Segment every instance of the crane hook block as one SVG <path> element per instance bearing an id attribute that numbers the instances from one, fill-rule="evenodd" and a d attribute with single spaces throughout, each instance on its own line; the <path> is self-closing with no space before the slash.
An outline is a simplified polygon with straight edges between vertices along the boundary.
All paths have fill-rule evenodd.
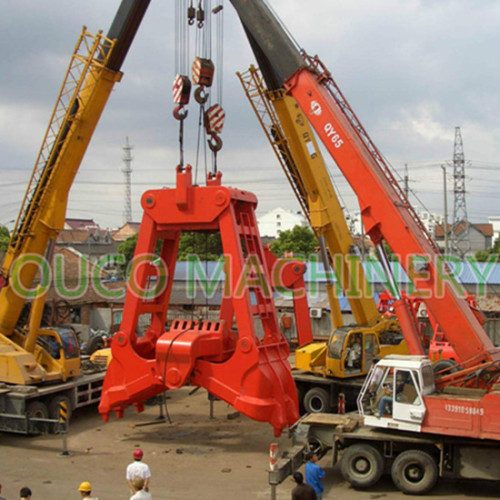
<path id="1" fill-rule="evenodd" d="M 207 142 L 209 147 L 212 152 L 216 153 L 221 150 L 223 143 L 221 138 L 216 134 L 212 134 Z"/>
<path id="2" fill-rule="evenodd" d="M 191 88 L 191 82 L 188 76 L 177 74 L 174 80 L 172 89 L 174 102 L 176 104 L 185 105 L 189 103 Z"/>
<path id="3" fill-rule="evenodd" d="M 188 115 L 188 111 L 189 110 L 185 109 L 181 104 L 174 109 L 173 114 L 174 118 L 180 121 L 184 120 L 187 116 Z"/>
<path id="4" fill-rule="evenodd" d="M 201 57 L 197 57 L 193 63 L 192 68 L 192 80 L 194 85 L 200 85 L 208 87 L 212 85 L 214 74 L 214 66 L 213 62 L 209 59 L 199 58 Z"/>
<path id="5" fill-rule="evenodd" d="M 187 12 L 188 23 L 190 26 L 194 24 L 196 16 L 196 9 L 192 5 L 188 7 Z"/>
<path id="6" fill-rule="evenodd" d="M 198 28 L 202 28 L 204 26 L 205 16 L 205 12 L 201 7 L 201 2 L 197 12 L 197 16 L 198 25 L 197 23 Z"/>
<path id="7" fill-rule="evenodd" d="M 195 90 L 194 95 L 196 102 L 200 104 L 203 104 L 207 102 L 209 96 L 205 91 L 203 86 L 200 86 Z"/>
<path id="8" fill-rule="evenodd" d="M 204 124 L 207 134 L 218 134 L 222 133 L 225 117 L 225 113 L 222 107 L 218 104 L 214 104 L 205 112 L 204 117 Z"/>

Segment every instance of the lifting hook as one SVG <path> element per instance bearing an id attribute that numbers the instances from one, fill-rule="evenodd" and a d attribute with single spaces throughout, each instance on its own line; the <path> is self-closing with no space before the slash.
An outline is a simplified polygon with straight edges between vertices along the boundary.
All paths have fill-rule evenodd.
<path id="1" fill-rule="evenodd" d="M 174 109 L 173 114 L 174 118 L 180 121 L 184 120 L 187 116 L 188 114 L 188 110 L 183 107 L 185 106 L 182 105 L 180 105 L 175 108 Z"/>

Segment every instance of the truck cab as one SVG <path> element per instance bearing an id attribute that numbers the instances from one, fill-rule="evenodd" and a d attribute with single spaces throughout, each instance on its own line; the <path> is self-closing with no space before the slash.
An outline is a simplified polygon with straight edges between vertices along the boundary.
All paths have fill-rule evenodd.
<path id="1" fill-rule="evenodd" d="M 358 398 L 358 411 L 364 418 L 365 424 L 370 426 L 413 431 L 420 431 L 426 412 L 424 396 L 435 393 L 434 374 L 430 360 L 424 356 L 408 356 L 390 355 L 377 363 L 369 372 Z"/>

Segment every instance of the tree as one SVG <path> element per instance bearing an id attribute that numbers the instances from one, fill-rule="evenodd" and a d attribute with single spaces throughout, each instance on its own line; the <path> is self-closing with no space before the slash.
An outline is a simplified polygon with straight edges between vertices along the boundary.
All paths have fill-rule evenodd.
<path id="1" fill-rule="evenodd" d="M 307 257 L 315 252 L 318 245 L 318 242 L 313 232 L 309 227 L 296 225 L 290 230 L 282 231 L 279 235 L 278 239 L 271 244 L 271 251 L 278 257 L 283 257 L 285 253 L 293 252 L 294 255 L 302 255 Z"/>
<path id="2" fill-rule="evenodd" d="M 185 232 L 187 233 L 182 233 L 179 244 L 178 259 L 180 261 L 187 260 L 189 255 L 197 255 L 199 259 L 203 261 L 218 260 L 223 252 L 221 238 L 219 232 L 215 233 Z"/>
<path id="3" fill-rule="evenodd" d="M 7 251 L 8 245 L 10 238 L 9 230 L 4 226 L 0 226 L 0 251 L 3 252 Z"/>
<path id="4" fill-rule="evenodd" d="M 480 251 L 476 252 L 475 257 L 478 262 L 485 262 L 491 259 L 496 258 L 498 261 L 500 257 L 500 238 L 497 238 L 494 243 L 493 247 L 492 247 L 487 250 Z"/>
<path id="5" fill-rule="evenodd" d="M 197 255 L 200 260 L 218 260 L 222 253 L 222 246 L 220 233 L 208 233 L 186 232 L 181 234 L 177 260 L 181 261 L 186 260 L 189 255 Z M 127 268 L 128 264 L 133 258 L 138 237 L 138 233 L 126 239 L 116 250 L 125 257 L 125 262 L 123 267 Z M 155 253 L 159 255 L 161 242 L 159 240 Z"/>
<path id="6" fill-rule="evenodd" d="M 137 241 L 138 237 L 138 232 L 136 234 L 128 238 L 122 243 L 117 247 L 117 252 L 121 254 L 125 257 L 125 263 L 123 264 L 123 268 L 126 269 L 129 263 L 132 259 L 134 254 Z"/>

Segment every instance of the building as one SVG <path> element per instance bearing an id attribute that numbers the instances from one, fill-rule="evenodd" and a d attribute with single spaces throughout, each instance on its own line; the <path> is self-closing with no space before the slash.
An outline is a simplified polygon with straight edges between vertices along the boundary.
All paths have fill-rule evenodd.
<path id="1" fill-rule="evenodd" d="M 303 226 L 307 225 L 306 219 L 301 212 L 295 212 L 281 208 L 276 208 L 257 218 L 260 235 L 264 237 L 269 237 L 278 238 L 282 231 L 289 230 L 298 225 Z"/>
<path id="2" fill-rule="evenodd" d="M 435 226 L 443 223 L 443 216 L 428 211 L 420 207 L 414 206 L 413 208 L 421 221 L 431 236 L 435 235 Z M 350 226 L 351 234 L 362 234 L 361 220 L 361 216 L 359 210 L 351 215 L 346 215 L 346 220 Z M 500 224 L 500 217 L 499 219 L 499 226 Z"/>
<path id="3" fill-rule="evenodd" d="M 450 225 L 448 231 L 449 249 L 449 253 L 453 253 L 452 242 L 452 231 L 454 231 L 458 239 L 462 232 L 466 230 L 468 224 L 468 238 L 470 242 L 470 249 L 467 253 L 467 255 L 474 256 L 479 251 L 486 251 L 492 247 L 493 241 L 493 225 L 490 223 L 481 223 L 475 224 L 463 221 L 453 229 Z M 444 226 L 440 224 L 435 226 L 435 232 L 434 234 L 436 243 L 439 249 L 444 253 L 445 248 L 444 233 Z"/>
<path id="4" fill-rule="evenodd" d="M 489 216 L 488 218 L 488 222 L 492 225 L 493 229 L 493 245 L 500 236 L 500 216 Z"/>
<path id="5" fill-rule="evenodd" d="M 138 233 L 140 228 L 140 222 L 128 222 L 116 230 L 111 232 L 113 239 L 118 242 L 122 242 Z"/>
<path id="6" fill-rule="evenodd" d="M 425 227 L 431 236 L 435 236 L 435 229 L 437 225 L 441 225 L 444 221 L 444 216 L 440 215 L 430 212 L 420 207 L 413 207 L 418 216 Z"/>
<path id="7" fill-rule="evenodd" d="M 66 218 L 65 221 L 64 228 L 62 229 L 69 230 L 81 230 L 96 229 L 99 227 L 93 219 Z"/>
<path id="8" fill-rule="evenodd" d="M 109 230 L 98 228 L 92 229 L 88 228 L 83 230 L 63 229 L 59 233 L 56 243 L 59 247 L 71 248 L 80 254 L 87 256 L 90 262 L 94 264 L 106 255 L 116 254 L 119 243 L 114 240 Z"/>

